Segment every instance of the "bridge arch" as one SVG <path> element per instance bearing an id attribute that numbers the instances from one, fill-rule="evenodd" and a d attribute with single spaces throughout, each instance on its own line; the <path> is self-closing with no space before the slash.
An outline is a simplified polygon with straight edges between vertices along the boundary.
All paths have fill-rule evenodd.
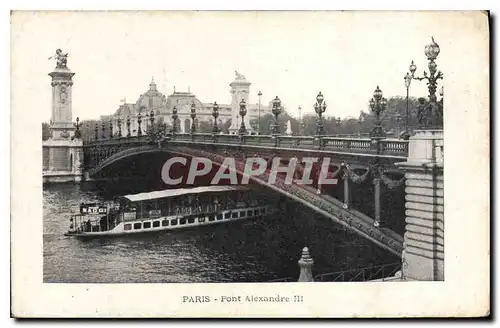
<path id="1" fill-rule="evenodd" d="M 350 208 L 344 208 L 343 203 L 333 197 L 324 194 L 318 195 L 315 188 L 306 185 L 288 184 L 284 183 L 284 179 L 278 175 L 275 183 L 271 184 L 267 182 L 268 170 L 262 175 L 249 177 L 252 181 L 266 187 L 287 197 L 303 204 L 318 213 L 329 218 L 333 221 L 344 226 L 392 253 L 401 257 L 403 248 L 403 238 L 396 233 L 388 229 L 382 229 L 374 227 L 373 223 L 373 219 L 354 209 Z M 107 158 L 88 172 L 91 176 L 96 174 L 105 168 L 123 159 L 140 154 L 153 153 L 167 153 L 171 155 L 178 155 L 186 158 L 201 157 L 209 158 L 217 166 L 222 165 L 225 157 L 232 154 L 217 154 L 207 151 L 185 147 L 176 147 L 168 148 L 155 145 L 140 146 L 120 151 Z M 239 176 L 243 175 L 245 163 L 244 159 L 235 156 L 236 172 Z"/>

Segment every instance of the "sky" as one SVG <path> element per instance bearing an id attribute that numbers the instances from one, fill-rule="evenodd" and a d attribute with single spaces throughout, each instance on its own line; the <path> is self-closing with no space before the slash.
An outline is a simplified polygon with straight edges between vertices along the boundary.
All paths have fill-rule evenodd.
<path id="1" fill-rule="evenodd" d="M 13 99 L 12 106 L 26 109 L 40 117 L 41 121 L 49 121 L 51 110 L 51 90 L 49 74 L 55 66 L 55 61 L 47 59 L 59 48 L 69 53 L 68 66 L 75 73 L 73 89 L 73 118 L 90 119 L 114 113 L 123 98 L 134 103 L 147 88 L 153 76 L 159 91 L 167 95 L 173 93 L 174 85 L 177 91 L 191 91 L 203 102 L 230 103 L 229 83 L 233 80 L 237 70 L 251 82 L 249 103 L 258 103 L 258 90 L 262 92 L 262 103 L 267 104 L 277 95 L 291 115 L 298 115 L 298 107 L 302 106 L 302 114 L 312 114 L 316 95 L 321 91 L 327 104 L 326 116 L 358 117 L 361 110 L 368 111 L 368 101 L 378 84 L 386 97 L 407 95 L 403 79 L 412 59 L 417 66 L 417 76 L 428 66 L 423 50 L 433 37 L 440 46 L 441 52 L 436 62 L 446 79 L 453 67 L 453 54 L 459 52 L 474 57 L 474 40 L 484 35 L 477 23 L 481 13 L 439 12 L 270 12 L 14 12 L 11 17 L 11 87 L 24 95 Z M 425 82 L 413 81 L 409 96 L 419 97 L 428 95 Z"/>

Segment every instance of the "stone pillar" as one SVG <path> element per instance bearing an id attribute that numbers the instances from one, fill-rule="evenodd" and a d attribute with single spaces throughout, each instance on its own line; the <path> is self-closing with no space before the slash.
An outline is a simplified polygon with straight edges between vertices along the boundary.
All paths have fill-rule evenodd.
<path id="1" fill-rule="evenodd" d="M 72 87 L 73 83 L 72 78 L 75 73 L 72 73 L 70 69 L 65 66 L 61 67 L 57 66 L 49 75 L 52 79 L 51 83 L 52 89 L 52 101 L 51 124 L 50 128 L 51 132 L 51 138 L 56 139 L 69 139 L 71 132 L 75 130 L 72 120 Z"/>
<path id="2" fill-rule="evenodd" d="M 42 174 L 44 183 L 72 182 L 77 182 L 81 181 L 82 175 L 83 149 L 83 142 L 80 138 L 76 138 L 74 134 L 75 127 L 72 118 L 72 78 L 74 75 L 67 66 L 66 57 L 59 48 L 57 51 L 57 66 L 49 75 L 52 79 L 51 83 L 52 89 L 52 102 L 51 123 L 50 127 L 51 133 L 51 138 L 42 142 L 43 156 L 43 169 Z"/>
<path id="3" fill-rule="evenodd" d="M 421 130 L 409 139 L 409 154 L 407 162 L 396 164 L 405 170 L 406 184 L 406 205 L 406 225 L 404 239 L 404 248 L 402 256 L 403 265 L 402 270 L 403 280 L 444 280 L 444 220 L 443 149 L 443 130 Z"/>
<path id="4" fill-rule="evenodd" d="M 231 125 L 229 129 L 229 134 L 238 134 L 239 129 L 241 124 L 241 118 L 239 115 L 240 103 L 243 98 L 248 105 L 249 101 L 248 100 L 250 87 L 251 83 L 242 75 L 236 72 L 236 77 L 234 81 L 230 83 L 232 100 L 231 105 Z M 245 126 L 249 135 L 253 130 L 250 124 L 250 115 L 246 115 L 244 118 Z"/>
<path id="5" fill-rule="evenodd" d="M 42 143 L 44 160 L 43 177 L 43 182 L 57 183 L 60 182 L 77 182 L 81 181 L 83 173 L 82 171 L 83 155 L 83 141 L 76 138 L 72 140 L 58 139 L 54 139 L 50 138 Z"/>
<path id="6" fill-rule="evenodd" d="M 314 262 L 310 255 L 307 247 L 304 247 L 302 252 L 302 256 L 301 258 L 298 262 L 300 269 L 300 275 L 298 281 L 299 282 L 314 282 L 314 281 L 311 268 L 314 263 Z"/>

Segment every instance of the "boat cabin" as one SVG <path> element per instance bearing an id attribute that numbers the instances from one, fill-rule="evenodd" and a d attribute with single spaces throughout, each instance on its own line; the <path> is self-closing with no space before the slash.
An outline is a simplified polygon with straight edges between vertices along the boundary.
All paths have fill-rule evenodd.
<path id="1" fill-rule="evenodd" d="M 202 214 L 209 221 L 214 221 L 226 211 L 225 215 L 238 215 L 238 211 L 228 214 L 230 210 L 250 208 L 269 204 L 269 197 L 248 186 L 202 186 L 193 188 L 181 189 L 171 189 L 128 195 L 117 198 L 115 205 L 107 206 L 100 204 L 82 204 L 80 208 L 80 215 L 72 216 L 70 229 L 77 232 L 102 232 L 111 230 L 122 222 L 132 224 L 124 224 L 124 230 L 131 230 L 133 225 L 138 225 L 132 229 L 139 229 L 142 221 L 151 219 L 154 221 L 144 222 L 143 228 L 151 228 L 144 225 L 149 224 L 154 228 L 165 225 L 173 225 L 187 223 L 192 223 Z M 162 224 L 160 220 L 153 220 L 168 217 L 176 217 Z M 252 213 L 254 215 L 266 213 Z"/>

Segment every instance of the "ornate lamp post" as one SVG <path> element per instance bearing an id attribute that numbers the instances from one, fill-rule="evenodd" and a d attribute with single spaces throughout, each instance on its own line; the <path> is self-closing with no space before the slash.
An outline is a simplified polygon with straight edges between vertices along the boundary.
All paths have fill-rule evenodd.
<path id="1" fill-rule="evenodd" d="M 79 119 L 79 117 L 76 118 L 76 123 L 74 125 L 76 129 L 74 135 L 75 138 L 81 138 L 81 132 L 79 128 L 80 128 Z"/>
<path id="2" fill-rule="evenodd" d="M 258 107 L 258 118 L 257 133 L 259 136 L 260 132 L 260 119 L 261 103 L 261 99 L 262 93 L 260 90 L 258 93 L 259 100 Z"/>
<path id="3" fill-rule="evenodd" d="M 128 115 L 126 120 L 127 130 L 127 137 L 130 137 L 131 135 L 130 126 L 131 124 L 130 115 Z"/>
<path id="4" fill-rule="evenodd" d="M 381 154 L 380 144 L 380 140 L 384 139 L 386 136 L 381 124 L 380 115 L 386 109 L 387 105 L 387 99 L 383 98 L 383 94 L 378 85 L 373 94 L 373 98 L 369 102 L 370 107 L 372 111 L 375 115 L 375 127 L 371 129 L 370 135 L 370 139 L 371 137 L 373 143 L 377 145 L 377 154 Z"/>
<path id="5" fill-rule="evenodd" d="M 219 115 L 219 111 L 218 113 L 219 107 L 218 105 L 215 101 L 213 105 L 213 109 L 212 116 L 214 117 L 213 130 L 213 134 L 215 134 L 219 132 L 219 129 L 217 125 L 217 119 Z"/>
<path id="6" fill-rule="evenodd" d="M 86 137 L 87 141 L 90 141 L 91 139 L 91 131 L 90 124 L 91 123 L 87 122 L 86 127 Z"/>
<path id="7" fill-rule="evenodd" d="M 130 137 L 130 115 L 127 115 L 127 138 Z"/>
<path id="8" fill-rule="evenodd" d="M 172 134 L 173 132 L 174 136 L 177 131 L 177 120 L 178 116 L 177 111 L 177 107 L 175 106 L 173 106 L 172 113 Z"/>
<path id="9" fill-rule="evenodd" d="M 140 111 L 138 114 L 137 120 L 138 122 L 138 130 L 137 134 L 138 136 L 142 136 L 142 130 L 141 128 L 142 116 Z"/>
<path id="10" fill-rule="evenodd" d="M 95 140 L 99 140 L 98 131 L 98 123 L 95 124 L 95 130 L 94 128 L 95 132 Z"/>
<path id="11" fill-rule="evenodd" d="M 425 127 L 433 127 L 442 128 L 443 120 L 443 116 L 442 107 L 438 104 L 436 94 L 438 80 L 443 78 L 442 72 L 437 70 L 437 65 L 435 61 L 440 52 L 440 47 L 434 40 L 432 36 L 431 41 L 432 42 L 425 46 L 424 53 L 429 61 L 428 67 L 429 69 L 429 74 L 424 71 L 424 77 L 415 77 L 413 78 L 420 81 L 426 79 L 427 81 L 429 96 L 429 102 L 424 110 L 419 114 L 420 118 L 419 123 Z"/>
<path id="12" fill-rule="evenodd" d="M 273 135 L 277 135 L 280 134 L 280 127 L 278 121 L 278 117 L 281 113 L 282 112 L 281 101 L 278 97 L 277 95 L 274 100 L 272 102 L 272 112 L 275 117 L 275 120 L 273 128 Z"/>
<path id="13" fill-rule="evenodd" d="M 193 135 L 196 131 L 195 119 L 196 117 L 196 106 L 194 102 L 193 102 L 191 106 L 191 112 L 190 116 L 192 119 L 191 135 L 192 133 Z"/>
<path id="14" fill-rule="evenodd" d="M 407 90 L 406 97 L 406 123 L 405 132 L 401 137 L 406 140 L 410 138 L 409 127 L 410 116 L 409 107 L 409 89 L 411 84 L 411 80 L 414 79 L 414 74 L 417 68 L 413 61 L 412 61 L 409 67 L 409 71 L 404 78 L 406 90 Z"/>
<path id="15" fill-rule="evenodd" d="M 369 102 L 371 110 L 375 115 L 375 126 L 370 133 L 370 137 L 372 140 L 372 145 L 376 145 L 377 156 L 371 166 L 373 177 L 373 182 L 375 189 L 374 196 L 375 218 L 374 227 L 380 227 L 380 199 L 381 167 L 379 162 L 380 158 L 379 156 L 382 151 L 380 141 L 385 138 L 385 133 L 381 124 L 380 115 L 382 112 L 386 110 L 387 104 L 387 100 L 383 96 L 382 89 L 381 91 L 378 85 L 373 94 L 373 98 Z"/>
<path id="16" fill-rule="evenodd" d="M 121 138 L 122 136 L 122 121 L 120 117 L 117 119 L 118 131 L 118 138 Z"/>
<path id="17" fill-rule="evenodd" d="M 302 125 L 303 121 L 302 123 L 301 107 L 302 106 L 298 106 L 299 116 L 299 136 L 302 135 L 302 127 L 303 129 Z"/>
<path id="18" fill-rule="evenodd" d="M 246 103 L 244 99 L 242 99 L 239 105 L 240 105 L 240 109 L 239 113 L 242 118 L 241 125 L 239 130 L 239 134 L 242 135 L 246 134 L 247 130 L 246 129 L 244 118 L 247 112 L 246 107 Z"/>
<path id="19" fill-rule="evenodd" d="M 105 139 L 106 138 L 105 133 L 105 123 L 103 120 L 101 125 L 102 133 L 102 139 Z"/>
<path id="20" fill-rule="evenodd" d="M 324 130 L 323 119 L 322 115 L 326 110 L 327 106 L 325 101 L 324 103 L 324 97 L 320 91 L 316 98 L 316 102 L 314 106 L 315 111 L 318 116 L 316 124 L 317 126 L 316 132 L 317 136 L 320 136 L 324 134 Z"/>
<path id="21" fill-rule="evenodd" d="M 155 119 L 154 111 L 155 110 L 151 109 L 149 117 L 150 121 L 151 128 L 152 126 L 153 128 Z"/>
<path id="22" fill-rule="evenodd" d="M 113 139 L 113 126 L 112 119 L 110 119 L 109 124 L 109 133 L 110 139 Z"/>

